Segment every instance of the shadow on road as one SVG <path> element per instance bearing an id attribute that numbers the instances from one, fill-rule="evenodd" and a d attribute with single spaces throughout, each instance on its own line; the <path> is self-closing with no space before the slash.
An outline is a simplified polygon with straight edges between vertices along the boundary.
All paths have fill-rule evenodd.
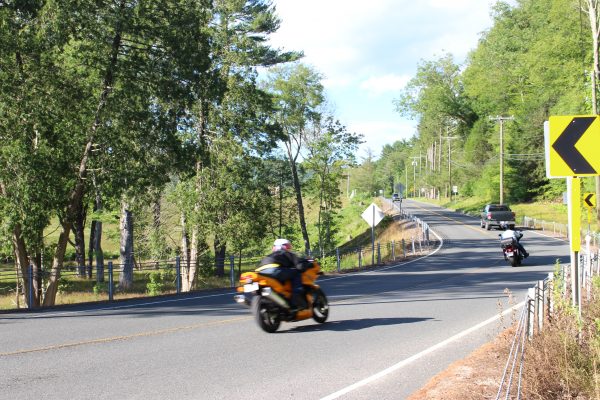
<path id="1" fill-rule="evenodd" d="M 292 333 L 301 333 L 315 331 L 353 331 L 365 329 L 377 326 L 396 325 L 415 323 L 431 320 L 434 318 L 366 318 L 364 319 L 359 319 L 327 322 L 323 324 L 315 325 L 296 326 L 286 331 L 280 331 L 279 334 Z"/>

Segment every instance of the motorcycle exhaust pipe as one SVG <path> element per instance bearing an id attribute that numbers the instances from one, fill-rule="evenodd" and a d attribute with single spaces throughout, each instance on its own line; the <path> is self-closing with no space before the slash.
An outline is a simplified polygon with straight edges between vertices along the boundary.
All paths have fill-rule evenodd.
<path id="1" fill-rule="evenodd" d="M 272 290 L 271 288 L 267 287 L 268 288 L 263 288 L 261 292 L 261 295 L 272 300 L 280 306 L 285 309 L 289 311 L 290 307 L 287 301 L 277 293 Z"/>

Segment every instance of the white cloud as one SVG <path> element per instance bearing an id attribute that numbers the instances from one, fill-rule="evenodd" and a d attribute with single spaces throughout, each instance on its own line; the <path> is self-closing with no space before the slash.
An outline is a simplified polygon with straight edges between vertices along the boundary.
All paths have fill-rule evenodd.
<path id="1" fill-rule="evenodd" d="M 280 30 L 270 38 L 272 45 L 288 50 L 300 50 L 305 52 L 304 62 L 311 65 L 324 75 L 324 83 L 332 103 L 336 105 L 343 124 L 367 135 L 368 145 L 377 153 L 384 144 L 395 141 L 399 136 L 406 136 L 407 124 L 398 122 L 399 116 L 393 109 L 392 99 L 416 73 L 418 63 L 423 60 L 432 60 L 447 53 L 453 54 L 456 62 L 461 63 L 471 49 L 476 47 L 480 33 L 491 25 L 489 14 L 491 0 L 370 0 L 368 4 L 357 0 L 275 0 L 277 12 L 282 21 Z M 408 129 L 407 137 L 413 136 L 414 128 Z"/>
<path id="2" fill-rule="evenodd" d="M 387 74 L 380 76 L 373 76 L 360 83 L 360 88 L 375 96 L 390 92 L 396 93 L 403 89 L 411 78 L 409 75 L 403 75 Z"/>

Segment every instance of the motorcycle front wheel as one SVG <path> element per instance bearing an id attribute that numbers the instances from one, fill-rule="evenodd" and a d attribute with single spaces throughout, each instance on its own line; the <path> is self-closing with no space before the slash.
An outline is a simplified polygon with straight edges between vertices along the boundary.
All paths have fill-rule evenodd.
<path id="1" fill-rule="evenodd" d="M 252 311 L 257 323 L 265 332 L 274 333 L 279 327 L 281 322 L 279 310 L 279 307 L 271 301 L 260 296 L 256 296 L 252 301 Z"/>
<path id="2" fill-rule="evenodd" d="M 328 300 L 324 293 L 321 289 L 316 289 L 313 293 L 313 302 L 312 306 L 313 310 L 313 319 L 319 323 L 323 323 L 327 320 L 329 312 Z"/>

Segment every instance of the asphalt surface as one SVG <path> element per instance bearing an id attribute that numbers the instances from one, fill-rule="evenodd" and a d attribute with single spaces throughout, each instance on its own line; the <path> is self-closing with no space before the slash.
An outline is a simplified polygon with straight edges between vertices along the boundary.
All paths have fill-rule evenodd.
<path id="1" fill-rule="evenodd" d="M 492 338 L 519 313 L 510 309 L 525 299 L 527 289 L 552 271 L 557 258 L 567 263 L 568 244 L 527 230 L 522 241 L 531 256 L 520 267 L 512 268 L 503 259 L 499 246 L 498 231 L 484 231 L 476 219 L 430 205 L 404 200 L 402 206 L 427 222 L 441 241 L 440 247 L 429 256 L 374 271 L 323 278 L 318 281 L 330 300 L 330 319 L 323 325 L 310 320 L 283 324 L 276 334 L 267 334 L 258 328 L 247 309 L 234 303 L 231 290 L 103 305 L 91 305 L 34 312 L 0 314 L 0 385 L 2 398 L 71 399 L 351 399 L 402 399 L 421 387 L 433 376 Z"/>

